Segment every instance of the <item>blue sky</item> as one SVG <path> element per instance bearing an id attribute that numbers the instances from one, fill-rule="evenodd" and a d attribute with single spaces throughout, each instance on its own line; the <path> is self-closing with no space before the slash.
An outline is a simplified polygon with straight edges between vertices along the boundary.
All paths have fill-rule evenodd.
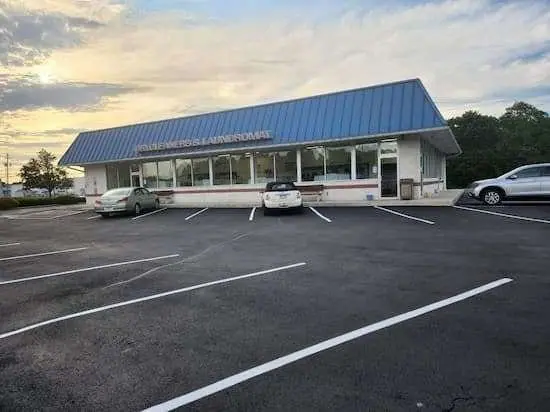
<path id="1" fill-rule="evenodd" d="M 546 0 L 387 0 L 47 0 L 0 0 L 0 31 L 7 41 L 0 41 L 0 82 L 4 92 L 2 103 L 4 128 L 0 142 L 7 140 L 14 151 L 15 161 L 23 161 L 43 146 L 60 154 L 74 138 L 76 131 L 165 118 L 310 95 L 417 77 L 421 79 L 445 116 L 454 116 L 471 109 L 498 116 L 516 100 L 524 100 L 550 112 L 550 2 Z"/>

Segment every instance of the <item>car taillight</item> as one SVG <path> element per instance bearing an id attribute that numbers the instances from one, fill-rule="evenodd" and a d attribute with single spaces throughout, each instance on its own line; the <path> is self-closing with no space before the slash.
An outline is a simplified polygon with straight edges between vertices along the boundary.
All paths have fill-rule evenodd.
<path id="1" fill-rule="evenodd" d="M 95 200 L 95 204 L 99 204 L 97 205 L 101 204 L 101 201 L 100 200 Z"/>
<path id="2" fill-rule="evenodd" d="M 301 198 L 301 196 L 300 192 L 297 192 L 296 194 L 296 198 L 299 199 Z"/>
<path id="3" fill-rule="evenodd" d="M 120 203 L 120 202 L 124 202 L 128 201 L 128 197 L 125 197 L 117 201 Z"/>

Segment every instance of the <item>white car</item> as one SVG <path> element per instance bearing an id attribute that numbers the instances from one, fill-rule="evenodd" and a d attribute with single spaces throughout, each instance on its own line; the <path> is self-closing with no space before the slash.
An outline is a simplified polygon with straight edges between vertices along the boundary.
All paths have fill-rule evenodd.
<path id="1" fill-rule="evenodd" d="M 550 163 L 541 163 L 522 166 L 506 173 L 500 177 L 473 182 L 465 191 L 469 196 L 482 201 L 488 205 L 496 205 L 500 203 L 504 200 L 516 200 L 524 198 L 535 197 L 546 198 L 550 197 Z"/>
<path id="2" fill-rule="evenodd" d="M 295 210 L 302 213 L 303 207 L 302 197 L 300 192 L 293 182 L 280 181 L 278 182 L 271 182 L 266 185 L 266 188 L 262 196 L 262 204 L 264 215 L 268 215 L 272 210 Z"/>

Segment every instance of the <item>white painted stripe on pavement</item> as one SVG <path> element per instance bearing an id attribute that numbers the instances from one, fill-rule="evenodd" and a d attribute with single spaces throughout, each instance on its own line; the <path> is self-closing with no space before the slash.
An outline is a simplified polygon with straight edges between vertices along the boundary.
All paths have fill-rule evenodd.
<path id="1" fill-rule="evenodd" d="M 178 257 L 180 254 L 171 254 L 173 255 L 159 256 L 160 257 L 147 258 L 129 261 L 115 263 L 96 266 L 77 269 L 60 272 L 49 274 L 16 279 L 4 281 L 0 281 L 0 285 L 4 285 L 18 283 L 35 280 L 65 275 L 107 268 L 127 265 L 145 262 L 154 261 L 171 258 Z"/>
<path id="2" fill-rule="evenodd" d="M 99 307 L 51 319 L 8 332 L 0 334 L 0 339 L 2 339 L 19 334 L 48 325 L 58 323 L 70 319 L 84 316 L 121 307 L 139 303 L 164 297 L 220 284 L 228 283 L 234 281 L 258 276 L 275 272 L 281 271 L 306 265 L 304 262 L 293 264 L 265 270 L 244 275 L 237 276 L 204 283 L 188 287 L 139 298 Z"/>
<path id="3" fill-rule="evenodd" d="M 103 217 L 100 215 L 96 215 L 94 216 L 88 217 L 87 220 L 97 219 L 98 218 Z"/>
<path id="4" fill-rule="evenodd" d="M 321 342 L 255 367 L 231 376 L 209 385 L 144 410 L 143 412 L 151 412 L 170 411 L 186 405 L 256 377 L 318 353 L 375 332 L 442 308 L 483 293 L 513 281 L 507 277 L 454 296 L 378 322 Z"/>
<path id="5" fill-rule="evenodd" d="M 161 212 L 168 209 L 166 208 L 168 207 L 163 207 L 165 208 L 158 209 L 145 214 L 136 216 L 131 219 L 134 220 L 139 219 L 141 218 L 155 214 Z"/>
<path id="6" fill-rule="evenodd" d="M 78 214 L 80 214 L 88 212 L 88 210 L 80 210 L 82 211 L 77 211 L 61 215 L 58 215 L 51 218 L 52 219 L 56 219 L 61 218 Z"/>
<path id="7" fill-rule="evenodd" d="M 14 242 L 16 243 L 12 243 L 0 244 L 0 247 L 4 247 L 15 246 L 22 244 L 19 242 Z"/>
<path id="8" fill-rule="evenodd" d="M 249 217 L 249 221 L 253 221 L 255 212 L 256 211 L 256 207 L 253 207 L 252 209 Z"/>
<path id="9" fill-rule="evenodd" d="M 89 248 L 87 247 L 83 247 L 79 248 L 67 249 L 66 250 L 47 252 L 34 254 L 15 256 L 10 257 L 0 258 L 0 261 L 6 261 L 20 259 L 35 257 L 50 255 L 66 253 L 74 252 L 84 250 Z"/>
<path id="10" fill-rule="evenodd" d="M 521 216 L 501 213 L 484 210 L 460 206 L 453 206 L 453 207 L 458 209 L 476 212 L 488 214 L 503 217 L 521 220 L 541 223 L 550 224 L 550 220 L 546 220 L 542 219 L 532 218 Z"/>
<path id="11" fill-rule="evenodd" d="M 186 222 L 187 221 L 200 214 L 206 211 L 207 210 L 209 209 L 207 208 L 205 208 L 201 210 L 190 215 L 185 218 Z"/>
<path id="12" fill-rule="evenodd" d="M 378 206 L 375 205 L 374 208 L 396 215 L 409 219 L 433 225 L 435 222 L 424 219 L 423 219 L 409 215 L 392 210 L 384 207 Z"/>
<path id="13" fill-rule="evenodd" d="M 322 219 L 330 223 L 332 220 L 323 215 L 314 208 L 310 206 L 309 209 L 315 213 L 318 216 Z"/>

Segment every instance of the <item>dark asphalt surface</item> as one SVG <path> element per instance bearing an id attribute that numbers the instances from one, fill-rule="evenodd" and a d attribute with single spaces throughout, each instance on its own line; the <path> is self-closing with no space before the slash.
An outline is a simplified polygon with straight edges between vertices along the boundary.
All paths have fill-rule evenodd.
<path id="1" fill-rule="evenodd" d="M 453 208 L 433 207 L 390 207 L 395 211 L 436 222 L 433 226 L 371 208 L 317 208 L 333 221 L 329 224 L 308 210 L 302 215 L 263 216 L 258 210 L 252 223 L 248 220 L 251 209 L 211 209 L 186 222 L 185 217 L 198 210 L 169 210 L 133 221 L 128 217 L 87 220 L 91 212 L 53 220 L 0 220 L 0 243 L 21 242 L 18 246 L 0 247 L 0 258 L 81 247 L 88 250 L 0 262 L 0 281 L 176 253 L 179 257 L 0 286 L 0 334 L 75 312 L 207 282 L 306 261 L 305 266 L 200 289 L 75 318 L 0 339 L 0 410 L 135 411 L 161 403 L 255 366 L 325 340 L 508 276 L 515 281 L 496 289 L 317 354 L 192 403 L 181 410 L 354 411 L 545 411 L 550 400 L 550 328 L 546 320 L 550 309 L 550 224 L 511 219 Z M 495 209 L 467 202 L 468 207 L 550 221 L 550 205 L 504 205 Z"/>

